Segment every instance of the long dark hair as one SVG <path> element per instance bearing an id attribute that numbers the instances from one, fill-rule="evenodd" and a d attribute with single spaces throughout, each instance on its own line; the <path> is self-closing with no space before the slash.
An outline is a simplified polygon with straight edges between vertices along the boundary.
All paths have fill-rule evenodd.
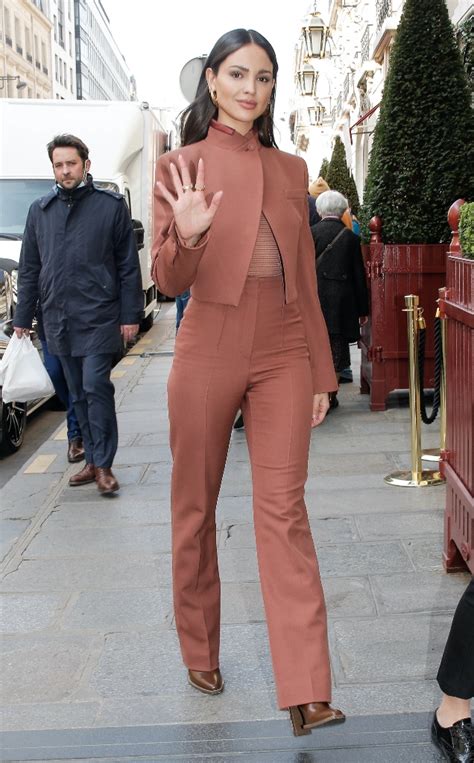
<path id="1" fill-rule="evenodd" d="M 204 65 L 199 81 L 194 101 L 181 113 L 180 135 L 182 146 L 187 145 L 200 141 L 206 137 L 211 119 L 217 116 L 217 107 L 211 102 L 206 76 L 206 69 L 211 68 L 216 76 L 222 62 L 231 54 L 246 45 L 253 43 L 261 47 L 267 54 L 273 66 L 273 77 L 275 81 L 275 85 L 272 90 L 269 107 L 261 116 L 256 119 L 254 124 L 257 129 L 259 138 L 263 145 L 269 147 L 276 147 L 273 129 L 273 118 L 278 65 L 275 52 L 268 40 L 255 30 L 235 29 L 221 36 L 212 49 Z"/>

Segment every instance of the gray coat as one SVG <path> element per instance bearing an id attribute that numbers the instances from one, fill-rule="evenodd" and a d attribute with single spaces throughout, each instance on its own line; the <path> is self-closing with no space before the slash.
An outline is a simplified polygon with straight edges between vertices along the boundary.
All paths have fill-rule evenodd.
<path id="1" fill-rule="evenodd" d="M 51 354 L 79 356 L 118 352 L 121 345 L 120 325 L 138 324 L 142 316 L 143 300 L 138 253 L 130 218 L 124 199 L 120 194 L 97 189 L 89 176 L 87 184 L 70 192 L 56 187 L 47 195 L 33 202 L 28 213 L 20 256 L 18 302 L 14 319 L 14 326 L 30 328 L 38 301 L 41 305 L 45 337 Z"/>

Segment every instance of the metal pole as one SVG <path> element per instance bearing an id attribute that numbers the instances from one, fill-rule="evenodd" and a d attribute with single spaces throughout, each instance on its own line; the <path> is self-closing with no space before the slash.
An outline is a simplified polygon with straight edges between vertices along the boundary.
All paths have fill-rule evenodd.
<path id="1" fill-rule="evenodd" d="M 431 485 L 442 484 L 443 480 L 439 473 L 428 470 L 423 472 L 421 461 L 421 423 L 418 354 L 418 328 L 423 325 L 422 311 L 419 306 L 419 295 L 406 295 L 405 299 L 407 318 L 409 371 L 409 394 L 411 445 L 411 471 L 397 471 L 385 477 L 385 482 L 391 485 L 409 487 L 425 487 Z"/>

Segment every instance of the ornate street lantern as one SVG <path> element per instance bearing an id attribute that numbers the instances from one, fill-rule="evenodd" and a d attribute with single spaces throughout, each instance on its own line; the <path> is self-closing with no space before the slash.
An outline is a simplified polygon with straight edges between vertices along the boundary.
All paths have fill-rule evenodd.
<path id="1" fill-rule="evenodd" d="M 306 19 L 302 31 L 308 56 L 311 58 L 324 58 L 329 29 L 324 23 L 318 11 L 313 11 Z"/>
<path id="2" fill-rule="evenodd" d="M 309 106 L 307 110 L 309 118 L 309 122 L 311 126 L 322 126 L 325 111 L 325 107 L 317 101 L 316 104 Z"/>
<path id="3" fill-rule="evenodd" d="M 300 91 L 302 95 L 313 96 L 315 92 L 318 74 L 311 65 L 305 64 L 302 69 L 299 70 L 297 74 Z"/>

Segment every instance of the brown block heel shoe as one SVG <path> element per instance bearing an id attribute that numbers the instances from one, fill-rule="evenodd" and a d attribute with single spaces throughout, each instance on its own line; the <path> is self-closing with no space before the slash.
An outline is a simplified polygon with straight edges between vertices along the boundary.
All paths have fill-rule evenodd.
<path id="1" fill-rule="evenodd" d="M 95 482 L 96 478 L 95 468 L 93 464 L 86 463 L 86 464 L 79 472 L 72 476 L 69 480 L 69 486 L 78 486 L 85 485 L 90 483 Z"/>
<path id="2" fill-rule="evenodd" d="M 291 723 L 292 721 L 293 732 L 295 736 L 310 734 L 312 729 L 326 725 L 341 723 L 345 722 L 345 716 L 340 710 L 332 708 L 329 703 L 321 702 L 315 702 L 306 704 L 289 707 Z"/>
<path id="3" fill-rule="evenodd" d="M 224 683 L 219 669 L 211 671 L 202 671 L 188 670 L 188 683 L 196 689 L 206 694 L 213 695 L 220 694 L 224 688 Z"/>

